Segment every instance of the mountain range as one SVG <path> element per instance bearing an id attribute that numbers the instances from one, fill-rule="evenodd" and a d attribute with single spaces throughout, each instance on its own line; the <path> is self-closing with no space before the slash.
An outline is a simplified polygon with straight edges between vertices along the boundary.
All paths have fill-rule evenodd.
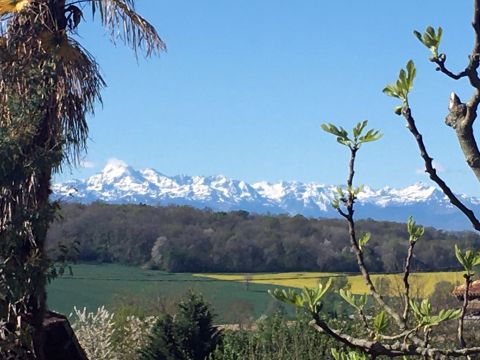
<path id="1" fill-rule="evenodd" d="M 225 211 L 242 210 L 255 213 L 286 214 L 295 215 L 299 214 L 309 217 L 339 217 L 331 205 L 337 186 L 297 182 L 260 182 L 249 184 L 244 181 L 231 179 L 222 175 L 212 176 L 189 176 L 185 175 L 167 176 L 153 169 L 136 169 L 120 161 L 108 162 L 101 172 L 86 179 L 53 184 L 53 198 L 69 202 L 90 203 L 96 201 L 117 204 L 135 203 L 159 206 L 174 205 L 187 205 L 198 208 L 209 208 L 216 211 Z M 409 216 L 413 216 L 418 223 L 443 229 L 454 230 L 470 230 L 471 226 L 465 218 L 448 200 L 440 190 L 433 186 L 428 186 L 422 183 L 418 183 L 401 189 L 386 187 L 376 190 L 366 186 L 358 197 L 355 214 L 357 218 L 405 222 Z M 480 198 L 459 195 L 468 207 L 475 211 L 480 210 Z"/>

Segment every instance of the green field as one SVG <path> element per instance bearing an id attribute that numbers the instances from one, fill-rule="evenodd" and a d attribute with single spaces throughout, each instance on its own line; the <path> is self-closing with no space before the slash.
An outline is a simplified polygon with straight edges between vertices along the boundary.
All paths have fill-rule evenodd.
<path id="1" fill-rule="evenodd" d="M 81 308 L 85 307 L 90 311 L 94 311 L 102 305 L 113 311 L 120 304 L 135 304 L 155 309 L 157 304 L 177 302 L 180 296 L 189 289 L 199 292 L 212 304 L 221 321 L 231 321 L 236 317 L 241 317 L 250 312 L 254 318 L 268 312 L 276 303 L 268 294 L 267 290 L 282 287 L 314 287 L 320 278 L 334 277 L 342 274 L 324 273 L 245 274 L 174 274 L 151 270 L 144 270 L 140 268 L 109 264 L 96 265 L 88 264 L 78 264 L 73 267 L 74 275 L 61 277 L 48 286 L 48 302 L 50 309 L 66 314 L 71 313 L 74 306 Z M 461 273 L 425 273 L 412 275 L 412 293 L 422 297 L 431 296 L 436 282 L 447 281 L 453 284 L 461 282 Z M 359 275 L 346 277 L 354 293 L 363 293 L 367 290 Z M 393 292 L 401 285 L 399 275 L 373 275 L 374 280 L 380 277 L 390 279 Z M 335 302 L 339 300 L 337 296 L 332 296 L 326 309 L 335 309 Z M 244 281 L 248 279 L 248 286 Z"/>
<path id="2" fill-rule="evenodd" d="M 99 307 L 103 305 L 110 309 L 114 309 L 119 303 L 153 303 L 159 299 L 172 298 L 178 297 L 189 289 L 198 290 L 214 307 L 216 312 L 220 315 L 219 320 L 223 319 L 225 314 L 229 314 L 233 311 L 245 311 L 245 305 L 249 303 L 253 308 L 254 316 L 258 317 L 267 311 L 274 301 L 267 293 L 268 289 L 277 288 L 277 285 L 251 284 L 247 287 L 244 283 L 196 277 L 191 274 L 174 274 L 119 265 L 93 265 L 79 264 L 73 266 L 73 277 L 66 275 L 55 280 L 48 287 L 48 304 L 50 309 L 66 314 L 71 313 L 74 306 L 81 308 L 85 307 L 90 311 L 94 311 Z"/>

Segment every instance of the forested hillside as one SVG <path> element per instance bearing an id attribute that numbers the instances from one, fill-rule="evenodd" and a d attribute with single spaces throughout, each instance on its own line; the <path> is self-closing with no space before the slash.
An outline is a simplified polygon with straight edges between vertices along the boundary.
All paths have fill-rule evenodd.
<path id="1" fill-rule="evenodd" d="M 331 219 L 309 219 L 302 216 L 274 216 L 256 215 L 241 211 L 227 213 L 199 210 L 184 206 L 154 207 L 142 205 L 108 205 L 99 203 L 89 205 L 63 204 L 60 216 L 49 231 L 48 242 L 51 254 L 55 255 L 61 242 L 71 248 L 78 247 L 77 261 L 113 262 L 147 266 L 173 272 L 253 272 L 316 271 L 357 272 L 357 266 L 351 253 L 346 226 L 343 221 Z M 358 232 L 372 232 L 372 238 L 367 247 L 366 260 L 372 272 L 393 272 L 402 270 L 407 244 L 406 226 L 397 222 L 358 221 Z M 469 232 L 452 233 L 428 228 L 418 246 L 413 266 L 415 270 L 442 270 L 455 268 L 457 264 L 453 250 L 454 243 L 466 248 L 479 248 L 480 236 Z"/>

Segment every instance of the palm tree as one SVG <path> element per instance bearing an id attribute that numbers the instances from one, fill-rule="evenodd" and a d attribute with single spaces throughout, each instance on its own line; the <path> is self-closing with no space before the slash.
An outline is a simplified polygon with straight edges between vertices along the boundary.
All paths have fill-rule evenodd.
<path id="1" fill-rule="evenodd" d="M 165 45 L 152 25 L 135 12 L 135 0 L 0 0 L 0 253 L 0 358 L 16 353 L 22 359 L 32 358 L 43 359 L 42 323 L 46 308 L 45 288 L 50 264 L 45 254 L 44 247 L 48 227 L 54 216 L 57 204 L 49 202 L 52 174 L 66 164 L 77 164 L 81 154 L 85 151 L 88 134 L 87 115 L 93 114 L 95 104 L 101 101 L 100 90 L 105 85 L 94 58 L 74 38 L 78 26 L 84 19 L 84 11 L 89 7 L 94 19 L 99 19 L 110 35 L 113 42 L 119 40 L 132 48 L 136 57 L 141 51 L 147 56 L 158 54 L 165 50 Z"/>

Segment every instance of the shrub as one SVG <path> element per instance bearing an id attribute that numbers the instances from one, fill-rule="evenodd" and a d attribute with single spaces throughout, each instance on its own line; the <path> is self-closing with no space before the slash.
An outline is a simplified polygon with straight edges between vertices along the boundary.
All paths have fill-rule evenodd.
<path id="1" fill-rule="evenodd" d="M 275 315 L 264 317 L 255 326 L 248 330 L 241 330 L 235 331 L 231 330 L 223 332 L 222 343 L 211 355 L 209 360 L 304 360 L 331 359 L 330 354 L 330 348 L 338 346 L 333 339 L 325 335 L 319 333 L 308 324 L 308 319 L 304 316 L 300 315 L 294 320 L 289 321 L 286 315 L 280 312 Z"/>
<path id="2" fill-rule="evenodd" d="M 74 309 L 72 326 L 80 343 L 90 360 L 137 360 L 139 356 L 139 350 L 145 346 L 150 331 L 155 320 L 154 317 L 141 318 L 134 316 L 127 316 L 119 322 L 114 313 L 111 313 L 102 306 L 94 313 L 87 313 L 86 307 L 82 310 Z"/>

